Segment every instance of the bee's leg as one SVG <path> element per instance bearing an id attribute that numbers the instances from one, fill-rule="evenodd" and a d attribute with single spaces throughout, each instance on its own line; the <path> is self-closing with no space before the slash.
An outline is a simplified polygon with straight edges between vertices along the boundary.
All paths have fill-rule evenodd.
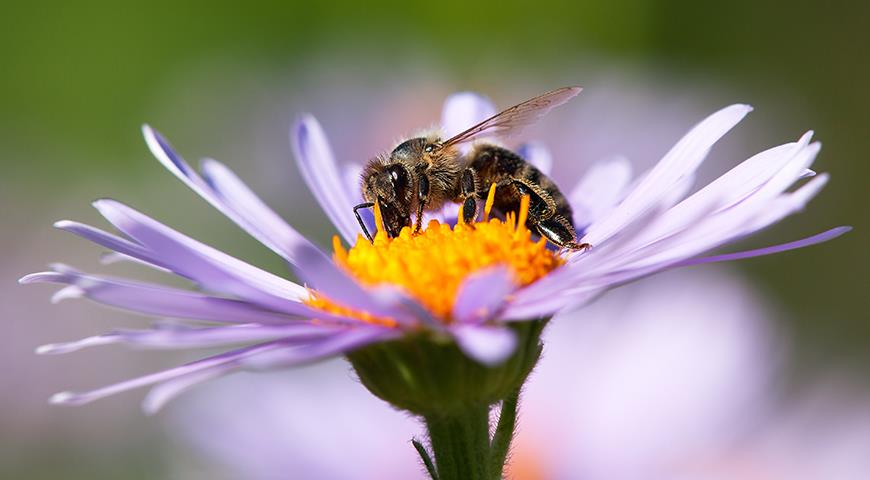
<path id="1" fill-rule="evenodd" d="M 577 250 L 586 249 L 590 247 L 589 243 L 577 244 L 576 232 L 566 218 L 561 215 L 554 215 L 547 219 L 538 219 L 532 220 L 531 216 L 529 220 L 534 222 L 534 226 L 538 233 L 555 245 L 572 250 Z"/>
<path id="2" fill-rule="evenodd" d="M 548 219 L 555 215 L 557 207 L 552 197 L 545 190 L 538 186 L 521 178 L 512 178 L 511 182 L 515 187 L 520 196 L 530 195 L 529 218 Z"/>
<path id="3" fill-rule="evenodd" d="M 477 217 L 476 186 L 476 174 L 473 168 L 466 168 L 462 174 L 461 183 L 461 192 L 460 199 L 463 205 L 462 211 L 463 213 L 463 221 L 467 224 L 472 223 Z"/>
<path id="4" fill-rule="evenodd" d="M 415 233 L 420 231 L 422 227 L 423 212 L 426 204 L 428 201 L 430 186 L 428 178 L 425 173 L 418 176 L 417 195 L 417 200 L 416 217 L 414 229 Z"/>
<path id="5" fill-rule="evenodd" d="M 361 228 L 367 239 L 371 242 L 373 242 L 372 237 L 368 231 L 365 224 L 358 211 L 359 209 L 364 208 L 372 208 L 375 203 L 367 202 L 360 204 L 356 205 L 353 209 L 355 215 Z"/>

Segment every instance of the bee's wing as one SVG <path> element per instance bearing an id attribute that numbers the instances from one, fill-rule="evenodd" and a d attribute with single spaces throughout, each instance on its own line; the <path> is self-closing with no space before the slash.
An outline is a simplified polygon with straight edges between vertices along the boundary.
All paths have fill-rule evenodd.
<path id="1" fill-rule="evenodd" d="M 534 123 L 552 109 L 565 103 L 581 91 L 580 87 L 574 86 L 560 88 L 543 94 L 509 108 L 460 133 L 444 142 L 443 146 L 449 146 L 471 141 L 484 135 L 506 137 L 519 132 L 524 127 Z"/>

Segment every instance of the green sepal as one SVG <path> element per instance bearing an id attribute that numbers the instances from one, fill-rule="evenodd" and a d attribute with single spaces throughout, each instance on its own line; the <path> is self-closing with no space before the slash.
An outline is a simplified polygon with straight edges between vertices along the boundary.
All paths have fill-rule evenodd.
<path id="1" fill-rule="evenodd" d="M 466 356 L 450 337 L 429 332 L 411 334 L 396 340 L 371 345 L 350 353 L 348 357 L 362 384 L 375 395 L 397 408 L 425 417 L 447 417 L 462 414 L 471 408 L 488 407 L 506 398 L 518 390 L 536 363 L 541 353 L 540 335 L 546 322 L 542 319 L 511 324 L 518 338 L 516 350 L 507 360 L 497 366 L 486 366 Z"/>

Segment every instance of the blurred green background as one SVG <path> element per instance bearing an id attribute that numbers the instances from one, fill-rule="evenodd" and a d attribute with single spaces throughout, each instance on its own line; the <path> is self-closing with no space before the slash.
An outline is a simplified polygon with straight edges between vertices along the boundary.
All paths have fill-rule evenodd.
<path id="1" fill-rule="evenodd" d="M 324 2 L 210 2 L 197 5 L 157 1 L 144 2 L 6 3 L 0 22 L 0 199 L 3 203 L 3 320 L 9 324 L 0 355 L 6 362 L 0 377 L 0 478 L 154 478 L 165 474 L 166 445 L 155 420 L 142 418 L 134 402 L 109 400 L 77 410 L 49 408 L 44 401 L 52 391 L 102 384 L 132 375 L 125 352 L 81 353 L 77 360 L 36 358 L 30 353 L 37 344 L 76 338 L 113 327 L 118 322 L 95 319 L 93 305 L 47 307 L 47 289 L 20 289 L 13 281 L 49 261 L 96 257 L 97 250 L 52 230 L 50 223 L 65 216 L 101 224 L 87 203 L 102 195 L 121 199 L 188 233 L 278 272 L 281 264 L 164 173 L 145 150 L 138 128 L 145 120 L 163 130 L 188 157 L 212 155 L 226 162 L 303 231 L 329 238 L 310 198 L 296 193 L 305 208 L 284 204 L 301 185 L 284 138 L 293 115 L 305 109 L 343 117 L 350 140 L 355 122 L 370 118 L 359 92 L 397 90 L 412 101 L 417 84 L 432 99 L 463 88 L 489 93 L 502 105 L 567 83 L 582 84 L 606 71 L 668 91 L 667 98 L 679 102 L 682 84 L 706 113 L 733 101 L 753 104 L 757 109 L 738 131 L 740 159 L 813 128 L 824 146 L 815 169 L 832 172 L 832 182 L 806 212 L 740 245 L 746 247 L 786 241 L 842 224 L 855 225 L 855 231 L 834 242 L 806 250 L 743 262 L 737 266 L 786 311 L 784 327 L 795 336 L 796 376 L 843 367 L 865 376 L 870 358 L 870 222 L 867 180 L 870 176 L 870 63 L 868 59 L 870 2 L 715 2 L 667 1 L 632 2 L 440 2 L 391 4 Z M 136 353 L 137 373 L 172 364 L 180 357 Z M 437 120 L 437 103 L 427 103 L 428 110 L 412 118 Z M 398 131 L 371 144 L 383 144 L 408 131 Z M 66 317 L 92 318 L 87 328 Z M 87 378 L 78 374 L 96 365 L 100 371 Z M 365 143 L 359 159 L 376 153 Z M 582 108 L 586 91 L 572 105 Z M 703 116 L 687 120 L 683 131 Z"/>

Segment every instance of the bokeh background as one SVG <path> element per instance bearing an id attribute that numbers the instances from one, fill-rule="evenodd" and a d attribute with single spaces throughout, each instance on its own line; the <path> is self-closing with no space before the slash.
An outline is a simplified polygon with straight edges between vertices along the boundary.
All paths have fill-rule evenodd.
<path id="1" fill-rule="evenodd" d="M 103 196 L 118 198 L 194 236 L 278 273 L 281 263 L 188 191 L 149 156 L 138 130 L 145 121 L 164 132 L 190 160 L 210 155 L 228 164 L 294 225 L 324 242 L 331 234 L 293 164 L 285 133 L 295 114 L 307 110 L 318 115 L 344 161 L 360 163 L 404 134 L 437 121 L 442 98 L 453 91 L 471 89 L 487 94 L 503 107 L 565 83 L 585 85 L 583 94 L 530 133 L 554 146 L 556 175 L 575 176 L 593 161 L 610 154 L 626 154 L 642 170 L 662 155 L 691 125 L 719 107 L 734 102 L 752 103 L 757 109 L 713 152 L 705 179 L 766 147 L 792 140 L 811 127 L 824 146 L 815 168 L 833 173 L 832 182 L 806 212 L 740 245 L 750 247 L 790 240 L 842 224 L 855 225 L 853 233 L 823 246 L 739 263 L 733 267 L 778 311 L 777 328 L 790 343 L 791 358 L 783 383 L 791 386 L 834 371 L 860 386 L 870 370 L 870 195 L 866 183 L 870 177 L 870 65 L 866 50 L 870 42 L 870 4 L 859 2 L 696 2 L 673 0 L 626 2 L 428 2 L 382 5 L 371 2 L 212 2 L 196 5 L 157 1 L 122 4 L 115 2 L 23 2 L 5 4 L 0 19 L 0 190 L 2 226 L 0 373 L 0 478 L 159 478 L 169 476 L 176 446 L 162 429 L 166 419 L 144 418 L 136 406 L 140 397 L 132 393 L 77 409 L 49 407 L 46 400 L 54 391 L 94 387 L 179 362 L 185 355 L 101 349 L 59 358 L 32 355 L 36 345 L 87 336 L 120 325 L 144 325 L 144 319 L 78 302 L 49 305 L 47 287 L 19 287 L 14 280 L 54 260 L 95 269 L 99 250 L 50 228 L 53 221 L 66 217 L 101 224 L 88 202 Z"/>

